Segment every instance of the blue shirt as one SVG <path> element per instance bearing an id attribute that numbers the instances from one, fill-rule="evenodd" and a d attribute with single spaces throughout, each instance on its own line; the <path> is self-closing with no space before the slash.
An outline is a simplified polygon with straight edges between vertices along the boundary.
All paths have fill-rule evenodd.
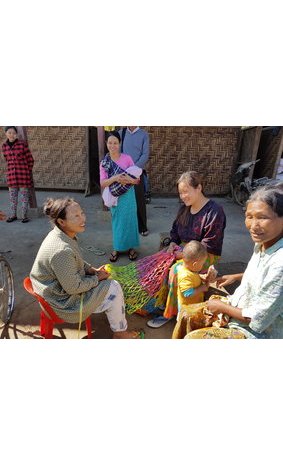
<path id="1" fill-rule="evenodd" d="M 135 165 L 143 169 L 144 169 L 149 157 L 149 136 L 147 132 L 140 128 L 136 128 L 138 129 L 132 132 L 127 129 L 125 133 L 125 136 L 123 144 L 123 153 L 130 155 L 133 160 Z M 122 128 L 119 132 L 122 139 Z"/>

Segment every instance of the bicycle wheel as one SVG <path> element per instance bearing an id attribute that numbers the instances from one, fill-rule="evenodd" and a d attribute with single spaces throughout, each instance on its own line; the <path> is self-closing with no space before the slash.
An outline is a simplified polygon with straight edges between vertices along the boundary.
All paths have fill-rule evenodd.
<path id="1" fill-rule="evenodd" d="M 4 257 L 0 257 L 0 318 L 5 324 L 8 323 L 12 315 L 14 308 L 15 297 L 14 288 L 14 283 L 12 271 L 8 262 Z"/>
<path id="2" fill-rule="evenodd" d="M 240 186 L 237 185 L 233 187 L 232 191 L 233 197 L 236 203 L 241 206 L 245 206 L 247 199 L 248 201 L 249 195 L 249 194 L 247 190 L 240 187 Z"/>

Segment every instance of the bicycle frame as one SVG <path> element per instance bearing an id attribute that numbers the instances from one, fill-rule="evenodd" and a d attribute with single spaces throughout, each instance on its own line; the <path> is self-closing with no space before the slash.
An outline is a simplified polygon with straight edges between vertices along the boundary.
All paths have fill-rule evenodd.
<path id="1" fill-rule="evenodd" d="M 0 317 L 4 324 L 6 324 L 10 321 L 14 308 L 15 300 L 14 283 L 13 274 L 10 266 L 7 260 L 2 256 L 0 256 Z"/>

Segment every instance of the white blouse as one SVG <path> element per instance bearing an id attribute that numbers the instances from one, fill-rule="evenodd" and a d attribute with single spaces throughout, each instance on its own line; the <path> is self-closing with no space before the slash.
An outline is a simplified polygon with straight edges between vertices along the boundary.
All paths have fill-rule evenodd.
<path id="1" fill-rule="evenodd" d="M 230 298 L 231 306 L 242 308 L 242 315 L 251 319 L 250 323 L 246 328 L 247 331 L 252 330 L 251 333 L 259 333 L 261 337 L 274 338 L 283 338 L 283 239 L 281 239 L 265 251 L 261 251 L 259 245 L 257 244 L 243 276 L 241 284 Z M 235 326 L 233 322 L 229 326 Z M 238 326 L 242 326 L 241 322 Z"/>

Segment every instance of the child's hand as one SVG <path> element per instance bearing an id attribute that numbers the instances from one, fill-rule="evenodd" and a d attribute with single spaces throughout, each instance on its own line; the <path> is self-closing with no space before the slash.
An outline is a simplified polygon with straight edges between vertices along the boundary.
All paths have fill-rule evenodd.
<path id="1" fill-rule="evenodd" d="M 217 270 L 213 267 L 215 266 L 211 265 L 208 270 L 205 280 L 206 284 L 208 285 L 216 280 L 217 276 Z"/>

